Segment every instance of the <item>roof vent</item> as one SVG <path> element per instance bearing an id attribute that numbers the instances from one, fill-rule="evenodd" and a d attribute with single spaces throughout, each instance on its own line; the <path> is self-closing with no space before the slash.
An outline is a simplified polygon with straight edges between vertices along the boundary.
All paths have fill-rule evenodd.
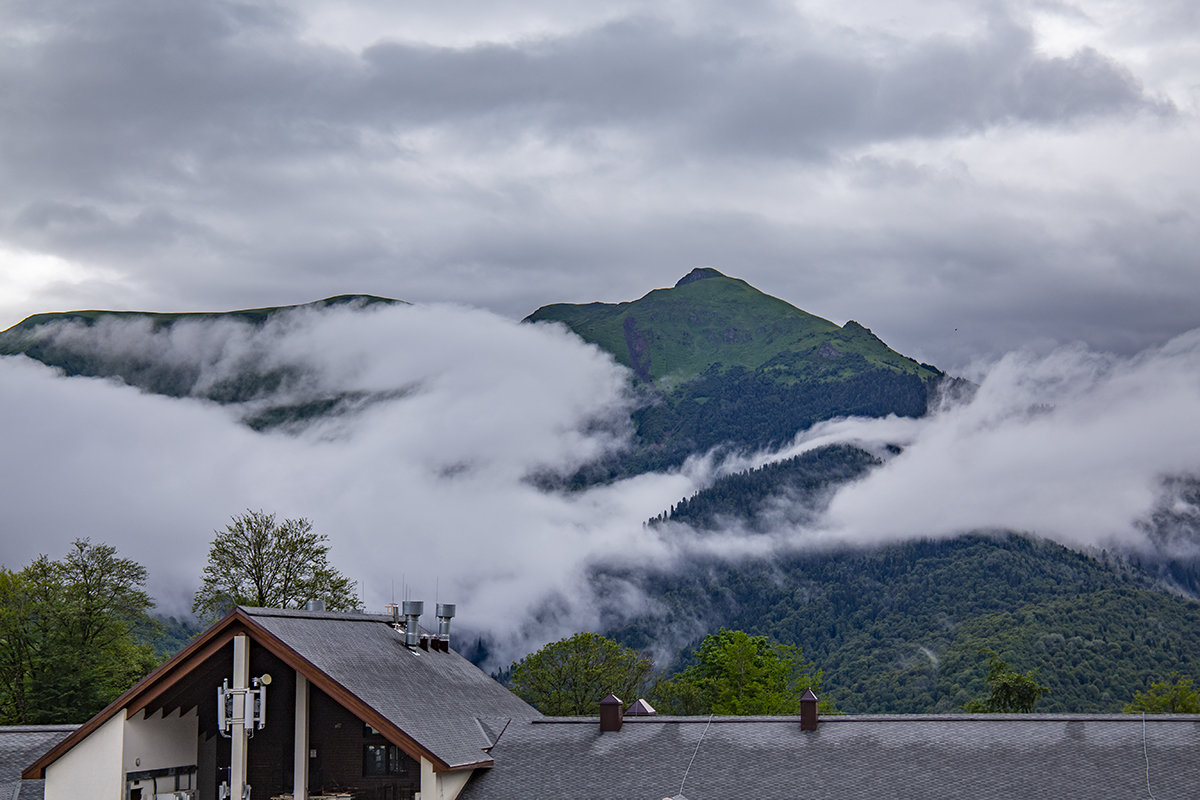
<path id="1" fill-rule="evenodd" d="M 801 731 L 813 731 L 817 730 L 818 724 L 818 699 L 811 689 L 806 690 L 800 701 L 801 705 Z"/>
<path id="2" fill-rule="evenodd" d="M 450 620 L 455 616 L 456 608 L 455 604 L 438 603 L 436 606 L 436 614 L 438 621 L 438 649 L 444 652 L 448 652 L 449 648 L 450 632 Z"/>
<path id="3" fill-rule="evenodd" d="M 304 608 L 306 611 L 315 612 L 324 612 L 326 609 L 326 605 L 324 599 L 310 599 L 306 601 Z"/>
<path id="4" fill-rule="evenodd" d="M 625 712 L 624 716 L 657 716 L 657 712 L 644 698 L 640 698 L 630 706 Z"/>
<path id="5" fill-rule="evenodd" d="M 600 732 L 615 732 L 620 731 L 623 721 L 622 716 L 623 702 L 613 694 L 608 694 L 600 703 Z"/>
<path id="6" fill-rule="evenodd" d="M 403 601 L 403 613 L 406 619 L 405 630 L 405 643 L 410 649 L 414 649 L 420 645 L 420 637 L 419 618 L 423 612 L 423 601 Z"/>

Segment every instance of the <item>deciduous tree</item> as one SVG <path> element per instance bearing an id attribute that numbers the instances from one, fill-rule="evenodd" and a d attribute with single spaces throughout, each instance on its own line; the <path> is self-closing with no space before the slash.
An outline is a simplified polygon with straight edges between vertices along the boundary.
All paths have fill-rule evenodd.
<path id="1" fill-rule="evenodd" d="M 1200 714 L 1200 695 L 1194 687 L 1192 679 L 1173 674 L 1170 681 L 1153 682 L 1146 692 L 1136 692 L 1133 701 L 1123 709 L 1126 713 L 1177 713 Z"/>
<path id="2" fill-rule="evenodd" d="M 688 714 L 753 715 L 780 715 L 801 713 L 800 699 L 806 689 L 812 689 L 820 698 L 822 674 L 812 662 L 805 660 L 799 647 L 771 642 L 767 637 L 722 629 L 717 633 L 707 635 L 695 652 L 697 662 L 671 678 L 659 681 L 652 696 L 660 712 Z M 831 702 L 824 698 L 819 708 L 826 713 L 833 711 Z"/>
<path id="3" fill-rule="evenodd" d="M 552 716 L 598 715 L 600 701 L 611 692 L 629 704 L 643 693 L 653 670 L 652 662 L 636 651 L 595 633 L 583 632 L 549 644 L 513 665 L 509 688 L 543 713 Z"/>
<path id="4" fill-rule="evenodd" d="M 154 666 L 157 660 L 151 647 L 138 642 L 134 628 L 154 625 L 148 614 L 153 604 L 143 589 L 147 571 L 135 561 L 118 557 L 114 547 L 79 539 L 61 562 L 42 556 L 17 573 L 0 567 L 0 720 L 10 723 L 48 723 L 81 722 L 91 717 Z"/>
<path id="5" fill-rule="evenodd" d="M 313 531 L 312 523 L 305 518 L 287 519 L 277 524 L 275 514 L 247 510 L 244 514 L 234 516 L 225 529 L 216 532 L 202 576 L 202 585 L 194 595 L 193 611 L 206 621 L 215 621 L 237 605 L 280 608 L 301 607 L 307 600 L 323 600 L 329 610 L 348 610 L 357 606 L 356 585 L 328 563 L 328 537 Z"/>
<path id="6" fill-rule="evenodd" d="M 971 712 L 1000 713 L 1032 713 L 1039 698 L 1049 691 L 1048 687 L 1041 685 L 1036 679 L 1034 672 L 1019 673 L 1012 669 L 994 652 L 985 650 L 980 653 L 990 657 L 987 679 L 989 693 L 986 698 L 973 700 L 966 705 L 966 709 Z"/>

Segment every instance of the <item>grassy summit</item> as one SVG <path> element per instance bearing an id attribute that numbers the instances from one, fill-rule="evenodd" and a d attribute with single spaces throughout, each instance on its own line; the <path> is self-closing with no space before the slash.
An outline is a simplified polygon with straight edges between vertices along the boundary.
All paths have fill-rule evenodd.
<path id="1" fill-rule="evenodd" d="M 657 289 L 635 301 L 616 304 L 554 304 L 537 309 L 526 321 L 557 321 L 565 324 L 582 337 L 614 355 L 619 362 L 632 368 L 642 381 L 674 383 L 696 377 L 714 365 L 757 371 L 788 384 L 811 379 L 840 380 L 866 368 L 881 368 L 931 381 L 939 372 L 893 351 L 867 329 L 852 320 L 842 327 L 762 292 L 739 279 L 727 277 L 713 268 L 696 268 L 670 289 Z"/>

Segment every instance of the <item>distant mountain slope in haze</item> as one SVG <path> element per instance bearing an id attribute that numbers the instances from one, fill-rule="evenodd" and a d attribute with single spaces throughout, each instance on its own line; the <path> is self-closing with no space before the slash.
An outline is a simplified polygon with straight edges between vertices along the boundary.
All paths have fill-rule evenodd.
<path id="1" fill-rule="evenodd" d="M 598 466 L 581 479 L 597 480 L 680 464 L 688 455 L 724 445 L 746 450 L 778 446 L 816 422 L 840 416 L 922 416 L 932 392 L 944 375 L 937 369 L 896 353 L 865 327 L 851 320 L 841 327 L 710 268 L 695 269 L 672 288 L 654 290 L 637 301 L 615 304 L 559 304 L 542 307 L 526 318 L 526 322 L 558 322 L 609 353 L 636 373 L 644 402 L 634 416 L 640 447 L 621 462 Z"/>
<path id="2" fill-rule="evenodd" d="M 304 382 L 300 366 L 276 363 L 247 343 L 269 323 L 289 313 L 344 307 L 358 309 L 404 302 L 371 295 L 341 295 L 306 304 L 208 313 L 167 313 L 95 310 L 36 314 L 0 333 L 0 356 L 21 354 L 73 376 L 109 378 L 151 393 L 174 397 L 194 397 L 224 404 L 246 404 L 245 423 L 256 429 L 275 427 L 335 414 L 372 400 L 359 392 L 314 392 Z M 221 363 L 220 375 L 212 375 L 214 364 Z"/>
<path id="3" fill-rule="evenodd" d="M 28 351 L 21 343 L 30 341 L 30 336 L 45 326 L 60 323 L 77 323 L 90 327 L 104 320 L 147 320 L 155 330 L 168 329 L 179 322 L 192 321 L 198 322 L 228 320 L 254 325 L 261 325 L 281 313 L 303 309 L 319 309 L 349 305 L 368 307 L 379 303 L 392 304 L 406 302 L 373 295 L 352 294 L 334 296 L 309 303 L 219 312 L 162 312 L 87 310 L 34 314 L 0 333 L 0 356 Z"/>

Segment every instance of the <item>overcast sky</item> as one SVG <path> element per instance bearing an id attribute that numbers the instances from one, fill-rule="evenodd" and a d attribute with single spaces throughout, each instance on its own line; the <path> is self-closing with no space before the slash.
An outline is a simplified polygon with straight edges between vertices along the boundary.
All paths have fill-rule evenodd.
<path id="1" fill-rule="evenodd" d="M 473 305 L 517 319 L 552 301 L 630 300 L 708 264 L 835 322 L 858 319 L 903 353 L 952 370 L 1017 348 L 1079 341 L 1128 354 L 1200 326 L 1200 146 L 1200 12 L 1193 0 L 857 0 L 833 2 L 460 2 L 435 4 L 390 0 L 293 0 L 285 3 L 173 0 L 0 0 L 0 328 L 36 312 L 85 308 L 209 310 L 303 302 L 347 291 Z"/>

